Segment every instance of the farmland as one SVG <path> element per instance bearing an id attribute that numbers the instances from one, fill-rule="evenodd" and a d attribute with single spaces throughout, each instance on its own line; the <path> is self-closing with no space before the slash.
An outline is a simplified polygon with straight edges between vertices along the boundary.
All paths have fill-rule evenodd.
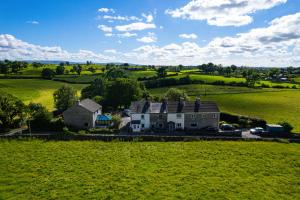
<path id="1" fill-rule="evenodd" d="M 244 87 L 220 86 L 195 84 L 193 85 L 189 85 L 177 86 L 177 88 L 185 90 L 192 98 L 199 96 L 205 100 L 212 100 L 217 102 L 223 112 L 227 112 L 255 117 L 259 117 L 265 119 L 270 123 L 276 123 L 280 121 L 289 121 L 295 128 L 296 133 L 300 131 L 299 115 L 300 111 L 300 106 L 298 102 L 300 95 L 300 90 L 267 88 L 261 89 L 256 89 Z M 14 95 L 27 103 L 31 101 L 41 103 L 51 110 L 54 110 L 53 99 L 53 92 L 65 83 L 55 81 L 36 79 L 0 79 L 0 90 Z M 151 94 L 159 96 L 164 95 L 168 88 L 150 89 Z M 69 84 L 79 91 L 87 85 L 85 84 Z"/>
<path id="2" fill-rule="evenodd" d="M 300 149 L 299 144 L 289 144 L 265 142 L 197 142 L 175 143 L 134 143 L 116 142 L 112 143 L 96 142 L 47 142 L 35 140 L 31 141 L 0 141 L 0 150 L 6 154 L 0 154 L 0 199 L 7 199 L 84 199 L 183 199 L 276 199 L 298 199 L 300 195 L 299 181 Z"/>
<path id="3" fill-rule="evenodd" d="M 0 79 L 0 91 L 6 92 L 11 94 L 19 98 L 26 103 L 32 102 L 41 103 L 47 107 L 48 109 L 52 110 L 54 109 L 53 96 L 53 92 L 65 83 L 52 81 L 51 80 L 29 79 Z M 72 87 L 74 87 L 79 92 L 82 88 L 86 86 L 87 85 L 81 84 L 73 84 Z"/>

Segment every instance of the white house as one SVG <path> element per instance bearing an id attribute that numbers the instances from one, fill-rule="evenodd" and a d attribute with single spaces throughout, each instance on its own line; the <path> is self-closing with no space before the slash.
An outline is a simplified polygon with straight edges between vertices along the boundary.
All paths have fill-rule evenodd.
<path id="1" fill-rule="evenodd" d="M 131 106 L 131 127 L 134 133 L 135 132 L 140 132 L 146 130 L 150 128 L 150 118 L 151 106 L 150 101 L 147 100 L 143 102 L 137 101 L 138 102 L 133 102 Z"/>

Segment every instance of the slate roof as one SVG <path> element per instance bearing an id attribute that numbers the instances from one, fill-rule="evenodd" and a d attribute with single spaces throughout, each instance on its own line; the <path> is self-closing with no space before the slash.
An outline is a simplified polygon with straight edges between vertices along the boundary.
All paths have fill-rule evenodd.
<path id="1" fill-rule="evenodd" d="M 218 107 L 216 103 L 215 102 L 207 101 L 200 101 L 200 104 L 196 104 L 195 101 L 185 101 L 182 103 L 177 102 L 179 101 L 169 101 L 166 103 L 150 102 L 150 106 L 145 100 L 140 100 L 142 101 L 138 101 L 132 102 L 130 109 L 132 113 L 181 113 L 202 112 L 220 112 Z"/>
<path id="2" fill-rule="evenodd" d="M 168 102 L 168 109 L 167 107 L 168 113 L 184 113 L 201 112 L 220 112 L 220 111 L 216 103 L 215 102 L 207 101 L 201 101 L 200 104 L 196 104 L 196 103 L 191 101 L 187 101 L 182 104 L 181 106 L 179 102 Z"/>
<path id="3" fill-rule="evenodd" d="M 91 112 L 94 112 L 102 108 L 103 107 L 92 100 L 90 99 L 85 99 L 79 102 L 79 106 L 80 106 Z"/>

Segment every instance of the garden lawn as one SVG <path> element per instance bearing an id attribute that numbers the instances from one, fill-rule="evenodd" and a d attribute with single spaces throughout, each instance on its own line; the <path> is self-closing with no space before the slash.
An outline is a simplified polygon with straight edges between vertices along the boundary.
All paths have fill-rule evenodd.
<path id="1" fill-rule="evenodd" d="M 41 103 L 45 106 L 50 110 L 54 110 L 54 104 L 53 95 L 54 91 L 58 89 L 60 87 L 65 83 L 48 80 L 36 79 L 0 79 L 0 92 L 6 92 L 13 95 L 17 97 L 23 101 L 27 104 L 31 102 Z M 75 88 L 78 92 L 80 95 L 79 91 L 83 88 L 87 85 L 81 84 L 68 84 Z"/>
<path id="2" fill-rule="evenodd" d="M 35 140 L 31 141 L 0 141 L 0 199 L 207 199 L 300 199 L 300 144 L 289 144 L 265 142 L 204 142 L 168 142 L 164 143 L 146 142 L 129 143 L 125 142 L 66 142 L 49 142 Z"/>
<path id="3" fill-rule="evenodd" d="M 281 90 L 272 88 L 264 89 L 254 89 L 243 87 L 214 86 L 195 84 L 197 85 L 191 85 L 179 86 L 175 88 L 183 89 L 193 98 L 200 96 L 204 100 L 209 100 L 217 102 L 222 112 L 226 112 L 260 118 L 267 120 L 270 123 L 277 123 L 281 121 L 286 121 L 292 124 L 295 132 L 300 132 L 300 105 L 299 101 L 300 97 L 300 89 L 288 90 Z M 161 88 L 150 90 L 152 94 L 162 96 L 163 96 L 169 88 Z"/>

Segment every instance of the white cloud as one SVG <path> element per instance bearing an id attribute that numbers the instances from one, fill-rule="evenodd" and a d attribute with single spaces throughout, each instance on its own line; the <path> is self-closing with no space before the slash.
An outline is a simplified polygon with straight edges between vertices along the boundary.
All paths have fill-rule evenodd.
<path id="1" fill-rule="evenodd" d="M 277 5 L 282 4 L 287 2 L 287 0 L 220 0 L 216 1 L 210 0 L 192 0 L 184 6 L 175 10 L 169 9 L 164 12 L 170 15 L 175 18 L 180 18 L 194 20 L 206 20 L 208 24 L 212 25 L 221 26 L 240 26 L 245 25 L 251 23 L 253 19 L 250 15 L 257 11 L 262 10 L 269 9 Z"/>
<path id="2" fill-rule="evenodd" d="M 142 15 L 146 20 L 147 23 L 151 23 L 152 22 L 154 18 L 152 14 L 147 15 L 143 13 Z"/>
<path id="3" fill-rule="evenodd" d="M 39 22 L 37 21 L 26 21 L 27 24 L 39 25 Z"/>
<path id="4" fill-rule="evenodd" d="M 107 37 L 111 37 L 115 34 L 109 33 L 105 33 L 104 35 Z"/>
<path id="5" fill-rule="evenodd" d="M 145 64 L 172 65 L 179 64 L 196 65 L 208 62 L 218 63 L 226 65 L 234 64 L 238 65 L 259 66 L 298 66 L 300 61 L 300 12 L 295 14 L 285 16 L 272 20 L 267 27 L 253 29 L 246 32 L 237 34 L 231 37 L 218 37 L 209 42 L 205 45 L 200 45 L 194 42 L 186 42 L 179 44 L 172 43 L 167 45 L 161 46 L 147 44 L 132 50 L 128 50 L 124 53 L 118 51 L 114 55 L 106 56 L 85 50 L 81 50 L 76 53 L 70 53 L 60 47 L 47 47 L 30 44 L 17 39 L 11 35 L 0 35 L 0 59 L 46 60 L 79 60 L 106 61 L 106 60 Z M 154 42 L 155 33 L 148 33 L 147 35 L 138 39 L 142 42 Z M 118 43 L 123 43 L 119 39 Z"/>
<path id="6" fill-rule="evenodd" d="M 112 33 L 111 32 L 113 31 L 112 27 L 111 27 L 104 25 L 98 25 L 98 28 L 104 32 Z"/>
<path id="7" fill-rule="evenodd" d="M 115 59 L 115 57 L 108 57 L 101 54 L 97 54 L 91 51 L 85 50 L 80 50 L 76 53 L 72 53 L 65 50 L 60 47 L 53 47 L 41 46 L 28 43 L 18 39 L 11 35 L 7 34 L 2 34 L 0 37 L 0 59 L 23 60 L 63 60 L 82 61 L 91 60 L 101 62 L 106 61 L 110 61 L 111 59 Z"/>
<path id="8" fill-rule="evenodd" d="M 107 13 L 112 12 L 110 13 L 115 13 L 114 9 L 106 8 L 101 8 L 97 10 L 99 11 L 97 12 Z"/>
<path id="9" fill-rule="evenodd" d="M 126 38 L 135 37 L 138 35 L 135 33 L 125 32 L 127 33 L 117 34 L 117 36 L 121 38 Z"/>
<path id="10" fill-rule="evenodd" d="M 199 37 L 195 34 L 194 33 L 190 34 L 180 34 L 179 36 L 180 38 L 189 39 L 196 39 Z"/>
<path id="11" fill-rule="evenodd" d="M 144 43 L 153 43 L 157 41 L 157 38 L 155 34 L 151 32 L 149 32 L 148 35 L 141 38 L 138 38 L 137 41 Z"/>
<path id="12" fill-rule="evenodd" d="M 119 15 L 115 16 L 109 15 L 105 15 L 99 18 L 101 18 L 106 19 L 104 20 L 109 20 L 124 21 L 141 21 L 143 20 L 135 16 L 121 16 Z"/>
<path id="13" fill-rule="evenodd" d="M 135 22 L 137 23 L 133 23 L 126 25 L 120 25 L 115 27 L 115 29 L 122 32 L 135 31 L 139 31 L 149 29 L 155 29 L 156 27 L 156 25 L 152 23 L 147 23 L 139 22 Z"/>
<path id="14" fill-rule="evenodd" d="M 113 49 L 108 49 L 103 51 L 106 53 L 111 54 L 116 54 L 117 52 L 117 50 Z"/>
<path id="15" fill-rule="evenodd" d="M 127 32 L 118 34 L 106 33 L 105 36 L 107 37 L 111 37 L 116 36 L 120 38 L 128 38 L 135 37 L 138 35 L 135 33 L 134 33 Z"/>

